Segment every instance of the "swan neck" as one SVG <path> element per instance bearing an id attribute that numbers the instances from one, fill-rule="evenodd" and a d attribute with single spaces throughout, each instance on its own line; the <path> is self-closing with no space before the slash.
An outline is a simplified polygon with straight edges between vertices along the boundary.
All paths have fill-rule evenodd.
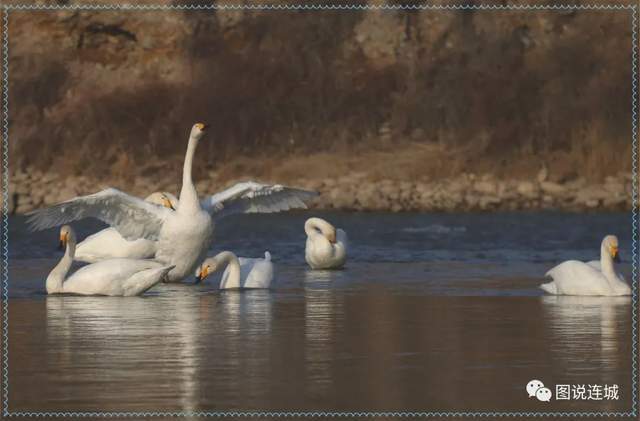
<path id="1" fill-rule="evenodd" d="M 241 275 L 239 259 L 237 257 L 234 253 L 227 251 L 221 252 L 218 256 L 219 261 L 227 265 L 229 270 L 225 285 L 223 286 L 226 288 L 239 288 L 241 285 Z"/>
<path id="2" fill-rule="evenodd" d="M 47 293 L 55 293 L 63 291 L 63 283 L 72 265 L 75 256 L 76 242 L 74 238 L 69 238 L 63 258 L 59 262 L 50 273 L 46 281 L 46 285 Z"/>
<path id="3" fill-rule="evenodd" d="M 306 221 L 305 226 L 305 233 L 309 236 L 314 234 L 319 230 L 325 238 L 329 238 L 328 237 L 334 228 L 331 224 L 324 220 L 319 218 L 311 218 Z"/>
<path id="4" fill-rule="evenodd" d="M 603 245 L 601 248 L 601 260 L 600 258 L 601 268 L 602 272 L 610 283 L 613 281 L 617 281 L 617 277 L 615 269 L 614 262 L 611 256 Z"/>
<path id="5" fill-rule="evenodd" d="M 198 140 L 192 136 L 190 136 L 183 166 L 183 177 L 182 188 L 180 193 L 178 209 L 188 207 L 193 207 L 194 205 L 198 206 L 198 197 L 192 179 L 192 174 L 193 160 L 197 146 Z"/>

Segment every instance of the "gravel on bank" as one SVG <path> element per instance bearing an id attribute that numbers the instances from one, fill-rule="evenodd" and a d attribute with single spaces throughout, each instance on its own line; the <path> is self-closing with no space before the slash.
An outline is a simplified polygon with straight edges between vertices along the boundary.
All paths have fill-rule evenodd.
<path id="1" fill-rule="evenodd" d="M 355 173 L 339 177 L 316 180 L 301 179 L 295 180 L 264 180 L 318 191 L 320 195 L 310 203 L 310 208 L 362 211 L 420 211 L 431 212 L 541 210 L 562 210 L 573 211 L 596 210 L 630 210 L 632 206 L 632 174 L 621 174 L 607 177 L 601 182 L 588 182 L 584 177 L 562 182 L 550 181 L 543 172 L 534 179 L 522 180 L 498 179 L 491 175 L 462 174 L 454 178 L 439 180 L 398 180 L 386 179 L 370 181 L 365 174 Z M 63 177 L 54 173 L 44 173 L 35 170 L 17 172 L 9 176 L 9 213 L 21 214 L 78 196 L 93 193 L 109 186 L 143 197 L 154 191 L 167 191 L 178 194 L 180 184 L 175 180 L 158 181 L 151 178 L 139 177 L 132 182 L 120 184 L 116 181 L 94 180 L 84 176 Z M 241 180 L 219 181 L 213 171 L 209 178 L 195 183 L 200 195 L 215 193 Z"/>

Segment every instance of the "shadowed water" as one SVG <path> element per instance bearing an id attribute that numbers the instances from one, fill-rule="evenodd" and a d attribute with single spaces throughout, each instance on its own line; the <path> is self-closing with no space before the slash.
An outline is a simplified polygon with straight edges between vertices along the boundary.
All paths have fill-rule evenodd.
<path id="1" fill-rule="evenodd" d="M 10 411 L 47 410 L 107 411 L 292 410 L 450 411 L 531 410 L 622 411 L 631 408 L 631 298 L 544 296 L 538 288 L 548 268 L 568 258 L 597 259 L 602 236 L 610 232 L 619 235 L 623 257 L 622 272 L 630 279 L 630 217 L 626 214 L 497 214 L 493 215 L 369 214 L 340 213 L 323 215 L 348 232 L 351 246 L 350 259 L 344 271 L 312 271 L 304 265 L 304 221 L 309 214 L 250 216 L 224 220 L 217 231 L 213 253 L 226 248 L 248 257 L 260 256 L 268 248 L 276 264 L 276 283 L 271 291 L 219 291 L 216 287 L 219 276 L 209 278 L 204 285 L 162 284 L 140 298 L 45 296 L 44 279 L 61 254 L 55 250 L 57 231 L 27 234 L 21 218 L 10 219 L 9 404 Z M 618 384 L 620 400 L 540 402 L 527 396 L 524 386 L 534 377 L 553 390 L 555 384 Z M 96 229 L 97 223 L 77 223 L 80 238 Z"/>

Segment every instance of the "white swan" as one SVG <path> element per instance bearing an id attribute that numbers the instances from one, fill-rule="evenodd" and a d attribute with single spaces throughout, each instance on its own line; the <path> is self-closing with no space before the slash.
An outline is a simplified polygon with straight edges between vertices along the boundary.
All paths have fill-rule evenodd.
<path id="1" fill-rule="evenodd" d="M 631 288 L 615 270 L 614 261 L 619 261 L 618 246 L 618 238 L 613 235 L 606 235 L 601 244 L 601 255 L 600 262 L 594 261 L 588 263 L 572 260 L 561 263 L 547 272 L 546 276 L 551 277 L 553 282 L 543 284 L 539 287 L 550 294 L 559 295 L 580 295 L 603 296 L 618 296 L 631 294 Z"/>
<path id="2" fill-rule="evenodd" d="M 141 259 L 152 258 L 155 254 L 157 250 L 157 245 L 156 241 L 141 238 L 129 241 L 121 236 L 116 229 L 110 227 L 102 230 L 86 238 L 77 245 L 75 257 L 76 261 L 91 263 L 112 258 L 122 258 Z M 154 192 L 145 199 L 145 201 L 159 206 L 163 206 L 173 210 L 177 207 L 178 202 L 176 197 L 170 193 L 166 192 Z"/>
<path id="3" fill-rule="evenodd" d="M 337 229 L 328 222 L 320 218 L 313 217 L 307 220 L 304 227 L 307 236 L 305 252 L 305 258 L 307 262 L 312 269 L 325 269 L 338 268 L 342 267 L 345 263 L 347 255 L 347 234 L 341 229 Z"/>
<path id="4" fill-rule="evenodd" d="M 68 277 L 67 276 L 73 262 L 76 246 L 76 237 L 72 228 L 66 225 L 61 228 L 60 235 L 60 240 L 66 249 L 63 257 L 46 278 L 46 289 L 48 294 L 63 293 L 70 293 L 86 295 L 131 296 L 140 295 L 164 279 L 173 266 L 167 266 L 150 260 L 116 259 L 105 260 L 98 263 L 90 264 L 80 268 Z"/>
<path id="5" fill-rule="evenodd" d="M 196 283 L 200 282 L 210 274 L 215 272 L 223 266 L 226 266 L 220 282 L 219 289 L 236 289 L 240 288 L 247 289 L 269 288 L 274 276 L 273 264 L 271 260 L 270 252 L 266 251 L 264 259 L 258 258 L 242 258 L 238 259 L 236 255 L 229 251 L 223 251 L 215 256 L 207 258 L 196 271 Z"/>
<path id="6" fill-rule="evenodd" d="M 94 217 L 112 226 L 127 240 L 142 238 L 157 241 L 156 259 L 166 264 L 176 266 L 168 275 L 168 281 L 180 281 L 189 275 L 202 260 L 211 242 L 215 219 L 234 213 L 279 211 L 299 207 L 305 207 L 304 200 L 314 197 L 315 193 L 281 186 L 266 186 L 255 183 L 242 183 L 220 194 L 204 199 L 204 206 L 199 201 L 191 176 L 193 159 L 198 142 L 204 134 L 206 128 L 204 124 L 196 123 L 191 130 L 183 168 L 183 181 L 178 205 L 175 211 L 148 203 L 112 188 L 91 195 L 78 197 L 45 209 L 35 211 L 30 214 L 28 222 L 32 230 L 45 229 L 88 217 Z"/>

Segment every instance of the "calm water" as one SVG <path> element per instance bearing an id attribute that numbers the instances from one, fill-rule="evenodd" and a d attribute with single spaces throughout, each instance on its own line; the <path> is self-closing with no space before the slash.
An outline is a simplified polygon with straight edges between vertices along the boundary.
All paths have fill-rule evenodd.
<path id="1" fill-rule="evenodd" d="M 548 267 L 567 258 L 597 259 L 602 235 L 613 232 L 620 237 L 624 274 L 630 279 L 630 216 L 626 214 L 573 215 L 552 213 L 475 215 L 321 213 L 350 234 L 350 262 L 344 271 L 309 271 L 304 262 L 304 221 L 308 213 L 227 218 L 218 228 L 213 253 L 227 248 L 242 256 L 259 256 L 269 249 L 276 264 L 276 286 L 270 291 L 218 292 L 214 276 L 204 285 L 164 284 L 137 298 L 45 296 L 44 279 L 59 257 L 56 230 L 27 234 L 21 218 L 10 219 L 9 304 L 9 410 L 14 411 L 78 411 L 303 410 L 440 411 L 444 410 L 623 411 L 631 409 L 631 298 L 543 296 L 538 288 Z M 553 390 L 555 384 L 618 384 L 620 400 L 539 402 L 528 398 L 523 386 L 535 377 Z M 81 238 L 102 226 L 87 222 L 75 225 Z"/>

